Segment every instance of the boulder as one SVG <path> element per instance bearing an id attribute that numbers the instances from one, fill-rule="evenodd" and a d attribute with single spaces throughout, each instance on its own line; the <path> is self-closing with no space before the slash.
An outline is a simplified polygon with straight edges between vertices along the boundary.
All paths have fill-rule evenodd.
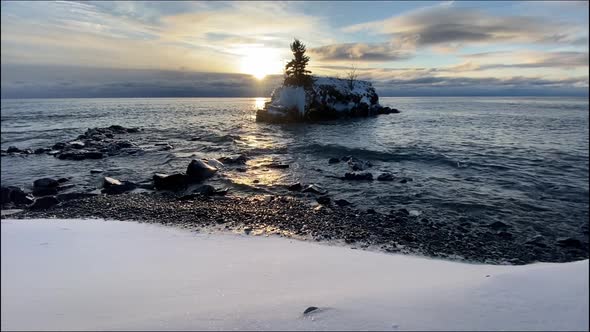
<path id="1" fill-rule="evenodd" d="M 335 204 L 341 207 L 347 206 L 353 204 L 348 201 L 344 199 L 338 199 L 334 201 Z"/>
<path id="2" fill-rule="evenodd" d="M 7 153 L 18 153 L 22 151 L 18 148 L 14 146 L 9 146 L 7 150 L 6 149 Z"/>
<path id="3" fill-rule="evenodd" d="M 87 150 L 80 149 L 80 150 L 69 151 L 63 152 L 57 155 L 59 159 L 66 160 L 74 160 L 95 159 L 99 159 L 103 158 L 103 153 L 99 151 L 95 151 Z"/>
<path id="4" fill-rule="evenodd" d="M 307 186 L 306 188 L 302 190 L 302 192 L 307 193 L 311 193 L 323 195 L 327 193 L 327 190 L 326 190 L 319 186 L 314 184 Z"/>
<path id="5" fill-rule="evenodd" d="M 243 155 L 235 155 L 233 156 L 227 156 L 219 158 L 219 161 L 225 164 L 245 164 L 247 160 L 247 158 Z"/>
<path id="6" fill-rule="evenodd" d="M 347 172 L 343 178 L 345 180 L 373 180 L 373 176 L 371 173 L 367 172 Z"/>
<path id="7" fill-rule="evenodd" d="M 331 164 L 339 163 L 340 161 L 340 159 L 338 158 L 329 158 L 328 163 Z"/>
<path id="8" fill-rule="evenodd" d="M 73 142 L 69 142 L 67 146 L 74 149 L 81 149 L 85 147 L 85 144 L 83 142 L 79 141 L 71 141 Z"/>
<path id="9" fill-rule="evenodd" d="M 494 230 L 504 230 L 508 228 L 509 226 L 506 224 L 500 221 L 496 221 L 486 226 Z"/>
<path id="10" fill-rule="evenodd" d="M 361 171 L 372 166 L 371 162 L 366 162 L 353 157 L 350 157 L 347 161 L 348 166 L 354 171 Z"/>
<path id="11" fill-rule="evenodd" d="M 289 165 L 287 164 L 275 163 L 271 163 L 269 164 L 265 164 L 261 166 L 265 167 L 279 169 L 284 169 L 289 168 Z"/>
<path id="12" fill-rule="evenodd" d="M 54 188 L 58 186 L 59 186 L 59 182 L 57 180 L 50 178 L 40 178 L 42 179 L 38 179 L 33 182 L 33 187 L 36 188 Z"/>
<path id="13" fill-rule="evenodd" d="M 65 148 L 66 147 L 66 143 L 61 142 L 57 142 L 59 143 L 55 143 L 52 147 L 52 150 L 61 150 Z"/>
<path id="14" fill-rule="evenodd" d="M 34 187 L 32 192 L 33 196 L 37 197 L 46 196 L 52 196 L 57 194 L 57 188 L 55 187 Z"/>
<path id="15" fill-rule="evenodd" d="M 6 204 L 10 203 L 10 193 L 11 189 L 7 187 L 2 186 L 0 189 L 1 197 L 0 203 L 3 205 Z"/>
<path id="16" fill-rule="evenodd" d="M 300 182 L 297 183 L 293 184 L 288 186 L 287 189 L 290 191 L 301 191 L 303 188 Z"/>
<path id="17" fill-rule="evenodd" d="M 377 178 L 378 181 L 393 181 L 394 179 L 394 175 L 390 173 L 386 172 L 387 173 L 381 173 Z"/>
<path id="18" fill-rule="evenodd" d="M 210 165 L 205 161 L 197 159 L 193 159 L 190 163 L 187 168 L 186 175 L 193 181 L 201 181 L 210 177 L 214 175 L 218 170 L 218 169 Z"/>
<path id="19" fill-rule="evenodd" d="M 127 181 L 120 181 L 116 179 L 109 177 L 105 177 L 103 181 L 103 188 L 101 192 L 107 194 L 120 194 L 137 188 L 137 184 Z"/>
<path id="20" fill-rule="evenodd" d="M 36 199 L 34 203 L 30 206 L 30 209 L 36 210 L 47 209 L 59 204 L 59 202 L 56 197 L 50 196 L 44 196 L 46 197 L 41 197 Z"/>
<path id="21" fill-rule="evenodd" d="M 153 177 L 154 187 L 159 190 L 178 190 L 186 187 L 187 183 L 189 182 L 189 178 L 186 174 L 182 174 L 178 173 L 169 175 L 159 173 L 155 173 Z"/>
<path id="22" fill-rule="evenodd" d="M 34 150 L 34 154 L 41 154 L 51 151 L 51 149 L 45 148 L 38 148 Z"/>
<path id="23" fill-rule="evenodd" d="M 580 240 L 573 238 L 569 237 L 571 238 L 560 238 L 557 240 L 557 244 L 562 247 L 571 248 L 575 248 L 579 249 L 583 248 L 582 242 Z"/>
<path id="24" fill-rule="evenodd" d="M 24 192 L 21 188 L 11 186 L 7 188 L 10 190 L 8 198 L 8 201 L 13 203 L 16 205 L 27 205 L 32 203 L 33 202 L 33 198 L 28 194 Z"/>
<path id="25" fill-rule="evenodd" d="M 91 169 L 90 172 L 91 174 L 95 174 L 104 172 L 104 170 L 100 169 Z"/>
<path id="26" fill-rule="evenodd" d="M 326 205 L 330 204 L 331 198 L 327 196 L 319 196 L 321 197 L 317 197 L 316 200 L 319 204 L 324 205 Z"/>

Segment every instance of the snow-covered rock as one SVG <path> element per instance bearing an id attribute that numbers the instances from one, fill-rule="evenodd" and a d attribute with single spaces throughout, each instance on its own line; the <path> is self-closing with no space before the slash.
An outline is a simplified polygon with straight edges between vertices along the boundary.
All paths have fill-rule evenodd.
<path id="1" fill-rule="evenodd" d="M 379 98 L 371 83 L 367 81 L 356 80 L 351 84 L 350 80 L 327 77 L 314 77 L 312 86 L 308 88 L 281 85 L 274 90 L 271 96 L 271 101 L 266 104 L 264 109 L 257 111 L 257 121 L 268 122 L 290 122 L 311 121 L 349 117 L 368 116 L 382 114 L 397 113 L 397 110 L 379 105 Z"/>

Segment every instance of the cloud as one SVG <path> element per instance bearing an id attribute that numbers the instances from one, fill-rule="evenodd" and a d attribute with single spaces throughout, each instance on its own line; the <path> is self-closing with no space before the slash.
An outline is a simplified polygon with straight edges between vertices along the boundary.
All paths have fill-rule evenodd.
<path id="1" fill-rule="evenodd" d="M 578 25 L 571 24 L 541 17 L 508 15 L 492 15 L 476 9 L 459 7 L 446 3 L 445 4 L 422 8 L 400 15 L 394 16 L 388 19 L 357 24 L 344 28 L 344 32 L 352 32 L 367 31 L 377 34 L 387 35 L 395 39 L 403 39 L 414 40 L 418 46 L 451 45 L 497 43 L 503 42 L 520 43 L 544 43 L 577 44 L 587 39 L 587 29 Z"/>
<path id="2" fill-rule="evenodd" d="M 537 68 L 556 68 L 565 70 L 579 68 L 588 68 L 589 64 L 589 54 L 586 52 L 564 51 L 556 52 L 539 52 L 525 51 L 507 52 L 497 51 L 462 55 L 461 57 L 468 61 L 458 65 L 445 68 L 441 68 L 441 70 L 452 72 L 463 72 L 510 68 L 518 69 Z"/>
<path id="3" fill-rule="evenodd" d="M 310 49 L 309 51 L 312 56 L 316 55 L 318 60 L 333 61 L 354 61 L 356 60 L 370 62 L 381 62 L 407 59 L 413 56 L 412 52 L 398 48 L 396 45 L 388 43 L 374 43 L 370 44 L 362 43 L 346 43 L 344 44 L 334 44 Z"/>

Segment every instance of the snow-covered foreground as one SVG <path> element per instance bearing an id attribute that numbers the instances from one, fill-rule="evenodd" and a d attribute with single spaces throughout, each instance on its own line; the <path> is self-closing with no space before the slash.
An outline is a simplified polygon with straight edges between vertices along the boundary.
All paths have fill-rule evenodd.
<path id="1" fill-rule="evenodd" d="M 504 266 L 476 265 L 407 256 L 385 254 L 283 239 L 229 234 L 199 234 L 175 228 L 129 222 L 99 221 L 8 221 L 1 222 L 1 326 L 3 330 L 34 329 L 216 329 L 411 330 L 490 330 L 497 329 L 588 330 L 588 260 L 563 264 L 536 264 L 525 266 Z M 318 306 L 320 310 L 303 317 L 303 311 L 310 306 Z"/>

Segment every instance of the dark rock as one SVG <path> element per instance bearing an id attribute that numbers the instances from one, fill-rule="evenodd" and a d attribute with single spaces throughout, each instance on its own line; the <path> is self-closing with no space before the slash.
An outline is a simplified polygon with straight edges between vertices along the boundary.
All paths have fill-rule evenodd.
<path id="1" fill-rule="evenodd" d="M 61 191 L 73 188 L 74 186 L 75 188 L 75 184 L 63 184 L 59 186 L 56 189 L 59 191 Z"/>
<path id="2" fill-rule="evenodd" d="M 290 191 L 300 191 L 302 190 L 302 186 L 300 182 L 293 184 L 288 186 L 287 189 Z"/>
<path id="3" fill-rule="evenodd" d="M 399 183 L 407 183 L 408 181 L 408 180 L 404 178 L 405 179 L 400 180 Z"/>
<path id="4" fill-rule="evenodd" d="M 247 160 L 247 158 L 243 155 L 238 155 L 234 156 L 228 156 L 222 157 L 218 160 L 221 162 L 225 164 L 245 164 Z"/>
<path id="5" fill-rule="evenodd" d="M 217 168 L 211 166 L 205 161 L 197 159 L 193 159 L 188 166 L 186 173 L 189 178 L 194 181 L 201 181 L 214 175 L 218 171 Z"/>
<path id="6" fill-rule="evenodd" d="M 83 142 L 79 141 L 72 141 L 74 142 L 69 142 L 67 146 L 68 147 L 75 149 L 81 149 L 85 147 L 85 144 Z"/>
<path id="7" fill-rule="evenodd" d="M 503 230 L 508 228 L 509 226 L 506 224 L 500 221 L 496 221 L 492 223 L 486 226 L 490 228 L 491 228 L 495 230 Z"/>
<path id="8" fill-rule="evenodd" d="M 33 190 L 32 194 L 37 197 L 46 196 L 52 196 L 57 194 L 57 188 L 53 187 L 34 187 Z"/>
<path id="9" fill-rule="evenodd" d="M 90 172 L 91 174 L 95 174 L 104 172 L 104 170 L 100 169 L 91 169 Z"/>
<path id="10" fill-rule="evenodd" d="M 398 212 L 404 215 L 409 216 L 409 211 L 407 209 L 403 208 L 402 208 L 398 210 Z"/>
<path id="11" fill-rule="evenodd" d="M 59 194 L 55 197 L 61 202 L 71 200 L 82 199 L 84 198 L 97 196 L 99 194 L 93 193 L 82 193 L 77 192 L 73 193 L 65 193 Z"/>
<path id="12" fill-rule="evenodd" d="M 394 175 L 390 173 L 381 173 L 377 178 L 378 181 L 393 181 L 394 179 Z"/>
<path id="13" fill-rule="evenodd" d="M 341 207 L 350 205 L 353 204 L 348 201 L 344 199 L 338 199 L 334 201 L 335 204 Z"/>
<path id="14" fill-rule="evenodd" d="M 330 158 L 328 161 L 329 164 L 333 164 L 341 162 L 340 161 L 340 159 L 338 158 Z"/>
<path id="15" fill-rule="evenodd" d="M 191 190 L 191 194 L 197 194 L 205 196 L 209 196 L 213 194 L 215 192 L 215 188 L 213 186 L 209 185 L 199 185 L 199 186 Z"/>
<path id="16" fill-rule="evenodd" d="M 34 151 L 31 149 L 25 149 L 20 152 L 23 154 L 34 154 Z"/>
<path id="17" fill-rule="evenodd" d="M 59 182 L 57 180 L 50 178 L 40 178 L 42 179 L 38 179 L 33 182 L 33 187 L 36 188 L 54 188 L 58 186 L 59 186 Z"/>
<path id="18" fill-rule="evenodd" d="M 375 214 L 377 213 L 375 209 L 371 208 L 370 208 L 366 210 L 366 213 L 369 214 Z"/>
<path id="19" fill-rule="evenodd" d="M 237 170 L 235 171 L 242 172 L 247 172 L 247 169 L 244 167 L 240 167 L 235 169 Z"/>
<path id="20" fill-rule="evenodd" d="M 345 180 L 373 180 L 373 176 L 371 173 L 367 172 L 347 172 L 343 178 Z"/>
<path id="21" fill-rule="evenodd" d="M 153 177 L 154 187 L 159 190 L 178 190 L 186 187 L 189 181 L 189 177 L 187 175 L 178 173 L 176 174 L 168 175 L 159 173 L 155 173 Z"/>
<path id="22" fill-rule="evenodd" d="M 251 182 L 255 184 L 256 184 L 260 182 L 260 180 L 256 179 Z"/>
<path id="23" fill-rule="evenodd" d="M 316 200 L 319 204 L 323 205 L 327 205 L 330 204 L 330 198 L 326 196 L 319 196 L 321 197 L 317 197 Z"/>
<path id="24" fill-rule="evenodd" d="M 327 191 L 319 186 L 318 186 L 314 184 L 313 185 L 309 185 L 309 186 L 302 190 L 302 192 L 307 193 L 313 193 L 323 195 L 327 193 Z"/>
<path id="25" fill-rule="evenodd" d="M 246 234 L 250 234 L 250 233 L 253 229 L 253 228 L 249 226 L 245 226 L 247 227 L 243 227 L 245 228 L 243 229 Z"/>
<path id="26" fill-rule="evenodd" d="M 312 306 L 308 307 L 308 308 L 304 310 L 303 314 L 305 315 L 315 311 L 319 309 L 320 308 L 313 306 Z"/>
<path id="27" fill-rule="evenodd" d="M 501 231 L 497 233 L 496 234 L 496 235 L 504 239 L 512 239 L 513 237 L 513 235 L 509 232 L 505 231 Z"/>
<path id="28" fill-rule="evenodd" d="M 56 181 L 60 184 L 64 183 L 69 181 L 69 178 L 61 177 L 63 178 L 60 178 Z"/>
<path id="29" fill-rule="evenodd" d="M 1 194 L 1 198 L 0 202 L 2 205 L 7 204 L 11 201 L 10 198 L 10 192 L 11 190 L 7 187 L 2 186 L 0 189 Z"/>
<path id="30" fill-rule="evenodd" d="M 18 153 L 22 151 L 18 148 L 14 146 L 9 146 L 7 150 L 7 153 Z"/>
<path id="31" fill-rule="evenodd" d="M 279 169 L 284 169 L 289 168 L 289 166 L 288 164 L 272 163 L 271 164 L 267 164 L 263 165 L 265 167 Z"/>
<path id="32" fill-rule="evenodd" d="M 74 160 L 95 159 L 99 159 L 103 158 L 103 153 L 98 151 L 94 151 L 84 150 L 80 149 L 82 150 L 78 150 L 63 152 L 57 155 L 59 159 L 66 160 Z"/>
<path id="33" fill-rule="evenodd" d="M 107 194 L 120 194 L 134 189 L 138 186 L 132 182 L 126 181 L 120 181 L 116 179 L 109 177 L 104 177 L 103 184 L 103 188 L 101 192 Z"/>
<path id="34" fill-rule="evenodd" d="M 352 157 L 347 160 L 347 162 L 348 166 L 354 171 L 361 171 L 366 169 L 367 168 L 372 166 L 373 165 L 369 162 L 365 162 L 356 158 Z"/>
<path id="35" fill-rule="evenodd" d="M 52 150 L 61 150 L 65 148 L 66 147 L 66 143 L 61 142 L 57 142 L 59 143 L 55 143 L 52 147 Z"/>
<path id="36" fill-rule="evenodd" d="M 378 109 L 378 114 L 395 114 L 401 112 L 398 110 L 393 108 L 387 107 L 386 106 Z"/>
<path id="37" fill-rule="evenodd" d="M 534 237 L 526 242 L 524 243 L 527 244 L 532 245 L 543 248 L 547 248 L 548 246 L 544 241 L 543 237 L 540 235 L 538 235 Z"/>
<path id="38" fill-rule="evenodd" d="M 38 148 L 34 150 L 34 154 L 42 154 L 50 151 L 50 149 L 46 148 Z"/>
<path id="39" fill-rule="evenodd" d="M 557 244 L 562 247 L 571 248 L 576 248 L 581 249 L 583 246 L 581 241 L 577 239 L 573 238 L 569 237 L 571 238 L 560 238 L 557 240 Z"/>
<path id="40" fill-rule="evenodd" d="M 42 209 L 47 209 L 56 205 L 60 203 L 59 202 L 56 197 L 50 196 L 44 196 L 46 197 L 41 197 L 36 199 L 34 203 L 30 206 L 30 209 L 35 209 L 33 210 Z"/>
<path id="41" fill-rule="evenodd" d="M 21 188 L 11 186 L 7 188 L 9 189 L 8 196 L 8 202 L 11 202 L 17 205 L 27 205 L 32 203 L 33 202 L 33 198 L 28 194 L 24 192 Z"/>

